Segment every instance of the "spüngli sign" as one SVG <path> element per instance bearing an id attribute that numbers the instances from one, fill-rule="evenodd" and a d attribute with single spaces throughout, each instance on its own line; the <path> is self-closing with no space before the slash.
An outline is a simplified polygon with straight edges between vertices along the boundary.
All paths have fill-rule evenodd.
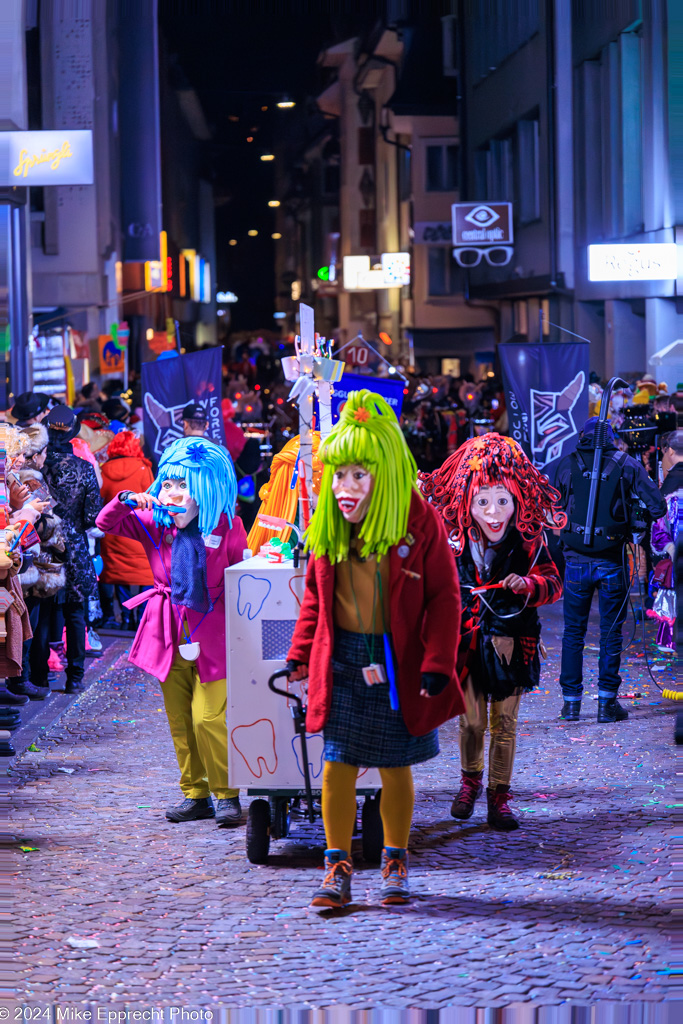
<path id="1" fill-rule="evenodd" d="M 32 186 L 94 184 L 92 130 L 65 130 L 54 131 L 0 132 L 0 185 Z"/>

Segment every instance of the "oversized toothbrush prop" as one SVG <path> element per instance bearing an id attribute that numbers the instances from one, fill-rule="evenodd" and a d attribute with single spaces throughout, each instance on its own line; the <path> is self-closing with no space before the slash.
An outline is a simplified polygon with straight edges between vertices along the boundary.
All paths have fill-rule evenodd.
<path id="1" fill-rule="evenodd" d="M 307 529 L 315 506 L 315 496 L 313 492 L 313 431 L 314 399 L 317 394 L 320 412 L 320 432 L 323 439 L 332 431 L 331 405 L 332 385 L 340 380 L 346 366 L 343 361 L 333 359 L 331 355 L 332 343 L 317 337 L 315 333 L 313 309 L 306 304 L 300 303 L 300 336 L 295 342 L 297 355 L 282 360 L 283 370 L 286 379 L 294 384 L 288 398 L 296 402 L 299 412 L 299 432 L 300 438 L 299 473 L 304 472 L 300 489 L 300 519 L 303 530 Z"/>

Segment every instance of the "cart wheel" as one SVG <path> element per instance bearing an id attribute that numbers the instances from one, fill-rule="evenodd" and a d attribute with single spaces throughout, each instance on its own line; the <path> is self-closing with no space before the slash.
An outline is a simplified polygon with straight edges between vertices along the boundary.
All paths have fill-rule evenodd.
<path id="1" fill-rule="evenodd" d="M 250 804 L 246 829 L 246 850 L 248 860 L 254 864 L 266 864 L 268 855 L 270 843 L 270 808 L 268 802 L 263 799 L 256 799 Z"/>
<path id="2" fill-rule="evenodd" d="M 372 863 L 380 863 L 382 851 L 384 844 L 384 837 L 382 820 L 380 814 L 381 789 L 374 797 L 367 796 L 364 801 L 362 811 L 362 846 L 364 861 Z"/>
<path id="3" fill-rule="evenodd" d="M 289 801 L 285 798 L 281 797 L 270 797 L 269 802 L 271 826 L 271 834 L 274 839 L 279 839 L 286 838 L 289 834 L 291 817 Z"/>

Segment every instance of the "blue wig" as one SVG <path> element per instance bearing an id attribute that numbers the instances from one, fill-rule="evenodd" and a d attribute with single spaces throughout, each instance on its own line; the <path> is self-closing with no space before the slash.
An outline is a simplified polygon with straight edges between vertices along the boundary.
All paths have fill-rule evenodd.
<path id="1" fill-rule="evenodd" d="M 232 460 L 226 449 L 211 441 L 195 437 L 187 437 L 176 440 L 165 449 L 159 463 L 158 475 L 148 490 L 151 495 L 158 497 L 165 479 L 186 479 L 189 494 L 196 502 L 199 508 L 198 523 L 201 534 L 207 537 L 216 528 L 221 513 L 225 512 L 231 526 L 234 517 L 237 498 L 237 480 Z M 157 505 L 154 510 L 155 522 L 167 526 L 173 526 L 173 517 Z"/>

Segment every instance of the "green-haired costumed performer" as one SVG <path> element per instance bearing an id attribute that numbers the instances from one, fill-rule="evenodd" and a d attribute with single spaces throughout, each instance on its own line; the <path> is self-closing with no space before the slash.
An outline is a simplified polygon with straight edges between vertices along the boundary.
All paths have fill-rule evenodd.
<path id="1" fill-rule="evenodd" d="M 307 731 L 325 733 L 322 810 L 327 842 L 324 880 L 313 897 L 313 907 L 339 907 L 351 902 L 351 842 L 356 819 L 356 781 L 360 767 L 378 767 L 382 778 L 381 814 L 384 830 L 381 891 L 383 905 L 408 901 L 407 852 L 414 802 L 411 765 L 431 759 L 439 753 L 437 727 L 462 711 L 464 704 L 454 668 L 461 615 L 457 575 L 444 528 L 435 512 L 416 490 L 416 467 L 393 411 L 383 398 L 366 390 L 350 394 L 339 421 L 319 450 L 323 471 L 319 499 L 305 542 L 312 555 L 307 573 L 306 590 L 289 655 L 290 680 L 309 678 Z"/>

